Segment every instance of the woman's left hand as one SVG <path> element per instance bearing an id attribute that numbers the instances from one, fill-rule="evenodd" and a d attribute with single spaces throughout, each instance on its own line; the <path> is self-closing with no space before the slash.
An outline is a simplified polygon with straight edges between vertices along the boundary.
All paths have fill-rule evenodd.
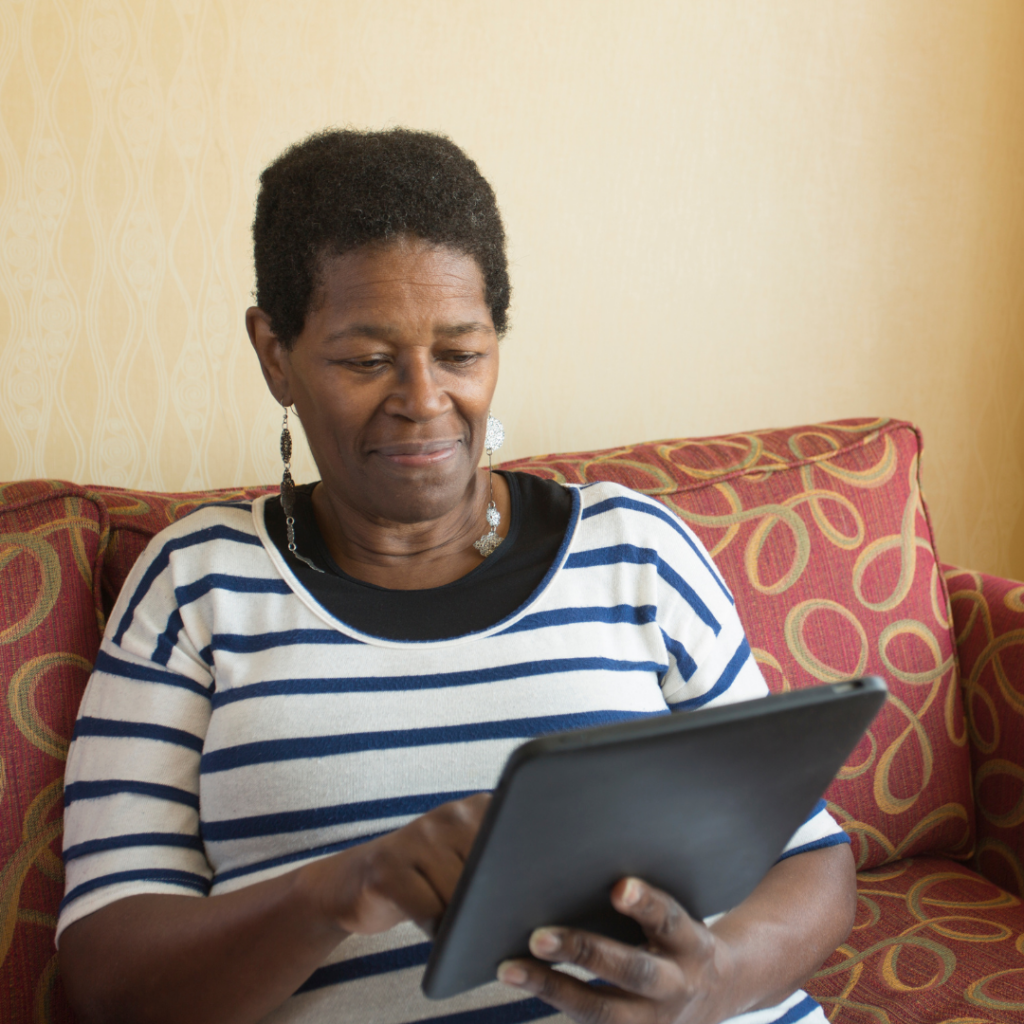
<path id="1" fill-rule="evenodd" d="M 532 933 L 529 950 L 540 961 L 578 965 L 608 984 L 596 986 L 587 984 L 534 960 L 506 960 L 498 969 L 498 980 L 534 994 L 581 1024 L 629 1024 L 647 1022 L 662 1024 L 715 1024 L 741 1011 L 732 1005 L 734 960 L 724 940 L 686 913 L 668 894 L 634 878 L 620 880 L 610 894 L 615 909 L 639 922 L 648 940 L 646 947 L 637 948 L 588 932 L 567 928 L 542 928 Z"/>

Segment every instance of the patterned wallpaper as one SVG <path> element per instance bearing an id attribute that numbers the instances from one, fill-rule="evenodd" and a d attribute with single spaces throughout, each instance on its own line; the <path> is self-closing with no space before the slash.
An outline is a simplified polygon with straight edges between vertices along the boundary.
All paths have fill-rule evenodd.
<path id="1" fill-rule="evenodd" d="M 252 287 L 247 238 L 256 178 L 268 158 L 292 138 L 281 128 L 280 105 L 261 93 L 259 79 L 244 73 L 242 55 L 259 60 L 271 41 L 288 38 L 290 15 L 285 5 L 187 2 L 29 2 L 0 4 L 0 150 L 4 179 L 0 224 L 0 321 L 7 321 L 0 353 L 0 472 L 6 479 L 48 475 L 95 482 L 188 489 L 237 480 L 274 478 L 277 413 L 263 386 L 240 327 Z M 245 93 L 261 112 L 239 140 L 233 114 Z"/>
<path id="2" fill-rule="evenodd" d="M 1008 0 L 977 6 L 953 0 L 869 0 L 849 5 L 806 0 L 651 0 L 642 4 L 532 0 L 306 0 L 0 0 L 0 480 L 42 476 L 164 490 L 248 484 L 276 479 L 279 418 L 246 340 L 242 318 L 252 290 L 249 230 L 258 171 L 289 143 L 326 124 L 409 125 L 446 131 L 478 161 L 499 195 L 510 238 L 514 298 L 495 411 L 507 425 L 506 458 L 862 416 L 893 416 L 919 423 L 927 440 L 923 474 L 943 560 L 1024 579 L 1024 202 L 1024 61 L 1024 4 Z M 310 479 L 316 471 L 300 447 L 296 477 Z"/>

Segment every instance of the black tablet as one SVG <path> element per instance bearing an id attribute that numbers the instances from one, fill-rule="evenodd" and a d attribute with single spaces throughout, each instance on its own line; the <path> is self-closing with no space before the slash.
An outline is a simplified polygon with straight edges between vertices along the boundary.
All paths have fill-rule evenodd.
<path id="1" fill-rule="evenodd" d="M 675 714 L 538 738 L 517 748 L 509 758 L 449 906 L 443 916 L 422 984 L 426 996 L 443 999 L 494 980 L 499 963 L 508 957 L 528 955 L 528 937 L 544 924 L 581 927 L 632 943 L 643 941 L 638 925 L 611 908 L 609 890 L 624 876 L 637 876 L 670 893 L 694 916 L 702 919 L 737 905 L 752 891 L 808 816 L 885 701 L 887 689 L 881 678 L 871 678 L 795 691 L 722 707 Z"/>

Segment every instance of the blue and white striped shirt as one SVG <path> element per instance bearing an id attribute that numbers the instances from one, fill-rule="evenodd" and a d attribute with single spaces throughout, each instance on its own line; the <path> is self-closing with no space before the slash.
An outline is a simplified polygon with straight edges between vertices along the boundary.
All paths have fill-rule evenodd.
<path id="1" fill-rule="evenodd" d="M 114 609 L 79 714 L 67 767 L 65 795 L 66 892 L 57 930 L 119 899 L 136 893 L 222 894 L 268 878 L 401 826 L 438 804 L 493 787 L 511 750 L 538 734 L 747 699 L 767 693 L 726 586 L 694 534 L 659 503 L 612 483 L 573 488 L 573 510 L 562 547 L 544 581 L 518 611 L 487 630 L 438 641 L 400 642 L 360 634 L 334 618 L 299 584 L 263 527 L 263 500 L 202 508 L 156 536 L 133 569 Z M 440 1004 L 424 999 L 418 985 L 430 945 L 407 923 L 379 936 L 351 936 L 269 1020 L 401 1023 L 424 1020 L 504 1024 L 555 1016 L 547 1005 L 495 983 Z M 822 804 L 786 847 L 792 853 L 847 840 Z M 814 1002 L 799 992 L 778 1007 L 737 1018 L 755 1024 L 825 1020 Z"/>

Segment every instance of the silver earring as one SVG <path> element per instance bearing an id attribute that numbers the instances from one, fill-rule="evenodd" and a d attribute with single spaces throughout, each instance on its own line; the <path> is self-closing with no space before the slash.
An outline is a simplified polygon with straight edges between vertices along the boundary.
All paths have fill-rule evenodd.
<path id="1" fill-rule="evenodd" d="M 490 498 L 486 511 L 486 518 L 489 528 L 488 532 L 475 541 L 473 545 L 484 558 L 489 557 L 505 539 L 497 534 L 497 528 L 501 521 L 501 516 L 494 501 L 493 488 L 492 456 L 495 451 L 501 448 L 505 435 L 501 421 L 489 414 L 488 416 L 485 437 L 485 450 L 488 456 L 488 481 Z"/>
<path id="2" fill-rule="evenodd" d="M 280 448 L 283 465 L 283 472 L 280 490 L 280 499 L 285 518 L 287 537 L 287 547 L 290 554 L 317 572 L 325 572 L 310 559 L 298 553 L 295 541 L 294 520 L 295 497 L 293 480 L 290 470 L 290 464 L 292 453 L 292 440 L 288 423 L 288 407 L 285 405 L 284 409 Z"/>

